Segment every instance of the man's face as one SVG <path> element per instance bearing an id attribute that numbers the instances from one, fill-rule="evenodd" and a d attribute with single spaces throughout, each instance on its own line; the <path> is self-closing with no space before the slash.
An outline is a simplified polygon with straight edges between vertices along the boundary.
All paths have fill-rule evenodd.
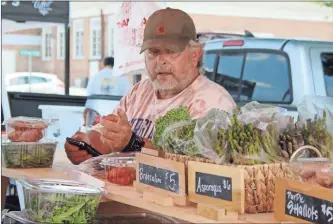
<path id="1" fill-rule="evenodd" d="M 145 50 L 145 61 L 149 76 L 154 86 L 158 90 L 166 90 L 177 91 L 179 92 L 183 90 L 187 87 L 194 81 L 197 76 L 197 64 L 200 57 L 201 52 L 197 49 L 192 49 L 192 50 L 188 47 L 182 52 L 174 52 L 165 48 L 161 47 L 156 47 Z"/>

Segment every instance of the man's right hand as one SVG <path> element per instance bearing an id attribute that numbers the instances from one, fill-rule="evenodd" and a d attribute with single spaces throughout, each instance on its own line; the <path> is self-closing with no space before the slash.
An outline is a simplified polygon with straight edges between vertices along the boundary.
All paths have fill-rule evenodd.
<path id="1" fill-rule="evenodd" d="M 73 164 L 77 165 L 86 160 L 93 157 L 89 154 L 88 153 L 86 150 L 80 150 L 79 147 L 69 144 L 66 140 L 65 146 L 65 150 L 68 158 Z M 90 144 L 90 140 L 87 134 L 80 132 L 76 132 L 71 138 L 75 139 L 76 140 L 83 141 L 89 144 Z"/>

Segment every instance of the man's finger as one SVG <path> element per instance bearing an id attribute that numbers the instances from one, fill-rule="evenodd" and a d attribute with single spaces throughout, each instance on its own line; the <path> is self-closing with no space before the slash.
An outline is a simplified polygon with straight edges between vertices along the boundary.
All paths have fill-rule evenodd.
<path id="1" fill-rule="evenodd" d="M 105 128 L 104 127 L 101 131 L 101 132 L 103 136 L 104 137 L 111 140 L 116 140 L 121 138 L 121 134 Z"/>
<path id="2" fill-rule="evenodd" d="M 76 165 L 77 165 L 83 162 L 84 161 L 85 161 L 90 158 L 92 158 L 92 157 L 91 155 L 87 155 L 85 156 L 75 157 L 71 158 L 72 163 Z"/>
<path id="3" fill-rule="evenodd" d="M 111 146 L 115 144 L 114 141 L 111 140 L 106 138 L 103 136 L 101 136 L 101 141 L 105 144 L 103 145 L 107 145 L 111 152 L 113 152 L 113 147 Z"/>
<path id="4" fill-rule="evenodd" d="M 66 151 L 71 151 L 75 152 L 79 151 L 79 148 L 76 146 L 69 144 L 66 140 L 65 146 L 64 146 Z"/>
<path id="5" fill-rule="evenodd" d="M 119 117 L 117 115 L 111 114 L 110 115 L 104 116 L 103 116 L 100 122 L 103 126 L 103 123 L 105 120 L 117 123 L 119 121 Z"/>
<path id="6" fill-rule="evenodd" d="M 82 150 L 78 151 L 66 151 L 66 152 L 69 157 L 74 157 L 72 158 L 77 157 L 81 157 L 89 155 L 87 154 L 89 153 L 85 150 Z"/>
<path id="7" fill-rule="evenodd" d="M 121 124 L 106 120 L 104 120 L 103 124 L 103 128 L 100 130 L 106 129 L 113 132 L 117 133 L 121 132 Z"/>
<path id="8" fill-rule="evenodd" d="M 118 108 L 117 113 L 119 117 L 120 118 L 119 123 L 126 124 L 129 122 L 128 119 L 127 115 L 126 115 L 125 111 L 120 108 Z"/>

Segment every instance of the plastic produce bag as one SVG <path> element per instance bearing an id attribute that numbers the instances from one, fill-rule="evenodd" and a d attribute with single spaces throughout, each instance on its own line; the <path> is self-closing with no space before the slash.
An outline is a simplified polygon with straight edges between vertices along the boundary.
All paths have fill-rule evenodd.
<path id="1" fill-rule="evenodd" d="M 297 107 L 299 114 L 297 126 L 302 132 L 304 139 L 304 143 L 315 147 L 321 152 L 324 157 L 328 158 L 333 159 L 333 98 L 321 96 L 305 96 Z"/>
<path id="2" fill-rule="evenodd" d="M 225 112 L 217 109 L 211 109 L 205 117 L 198 119 L 196 125 L 194 133 L 194 140 L 196 145 L 199 150 L 201 155 L 213 161 L 218 164 L 222 164 L 225 160 L 227 156 L 227 150 L 228 142 L 223 141 L 223 136 L 221 133 L 227 128 L 230 123 L 229 115 Z"/>
<path id="3" fill-rule="evenodd" d="M 161 137 L 159 144 L 165 152 L 166 151 L 170 153 L 179 154 L 181 154 L 191 156 L 200 156 L 200 153 L 197 146 L 196 146 L 193 138 L 194 136 L 194 129 L 196 124 L 196 120 L 191 120 L 193 121 L 183 121 L 174 123 L 167 127 L 164 131 Z"/>

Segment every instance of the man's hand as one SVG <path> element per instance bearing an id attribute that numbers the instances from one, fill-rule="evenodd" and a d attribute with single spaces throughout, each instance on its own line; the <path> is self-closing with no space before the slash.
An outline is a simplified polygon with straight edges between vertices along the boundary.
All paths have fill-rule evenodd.
<path id="1" fill-rule="evenodd" d="M 77 132 L 72 138 L 76 140 L 83 141 L 89 144 L 98 151 L 102 154 L 107 154 L 112 152 L 101 142 L 100 138 L 101 136 L 99 132 L 95 131 L 90 131 L 87 133 Z M 86 160 L 92 157 L 86 150 L 80 150 L 79 147 L 72 145 L 67 142 L 65 144 L 65 148 L 67 155 L 69 159 L 73 164 L 77 165 Z"/>
<path id="2" fill-rule="evenodd" d="M 86 160 L 92 157 L 91 154 L 90 156 L 86 150 L 80 150 L 79 147 L 69 144 L 66 140 L 65 147 L 66 153 L 68 158 L 73 164 L 77 165 Z M 84 141 L 89 144 L 90 144 L 90 141 L 87 134 L 80 132 L 76 132 L 71 138 L 76 139 L 74 140 Z"/>
<path id="3" fill-rule="evenodd" d="M 111 152 L 120 152 L 126 147 L 130 140 L 132 136 L 132 128 L 128 121 L 127 115 L 126 114 L 123 110 L 119 109 L 117 111 L 117 115 L 113 115 L 113 114 L 105 116 L 102 117 L 100 124 L 104 126 L 101 130 L 101 140 L 104 144 L 104 145 L 108 147 Z"/>

